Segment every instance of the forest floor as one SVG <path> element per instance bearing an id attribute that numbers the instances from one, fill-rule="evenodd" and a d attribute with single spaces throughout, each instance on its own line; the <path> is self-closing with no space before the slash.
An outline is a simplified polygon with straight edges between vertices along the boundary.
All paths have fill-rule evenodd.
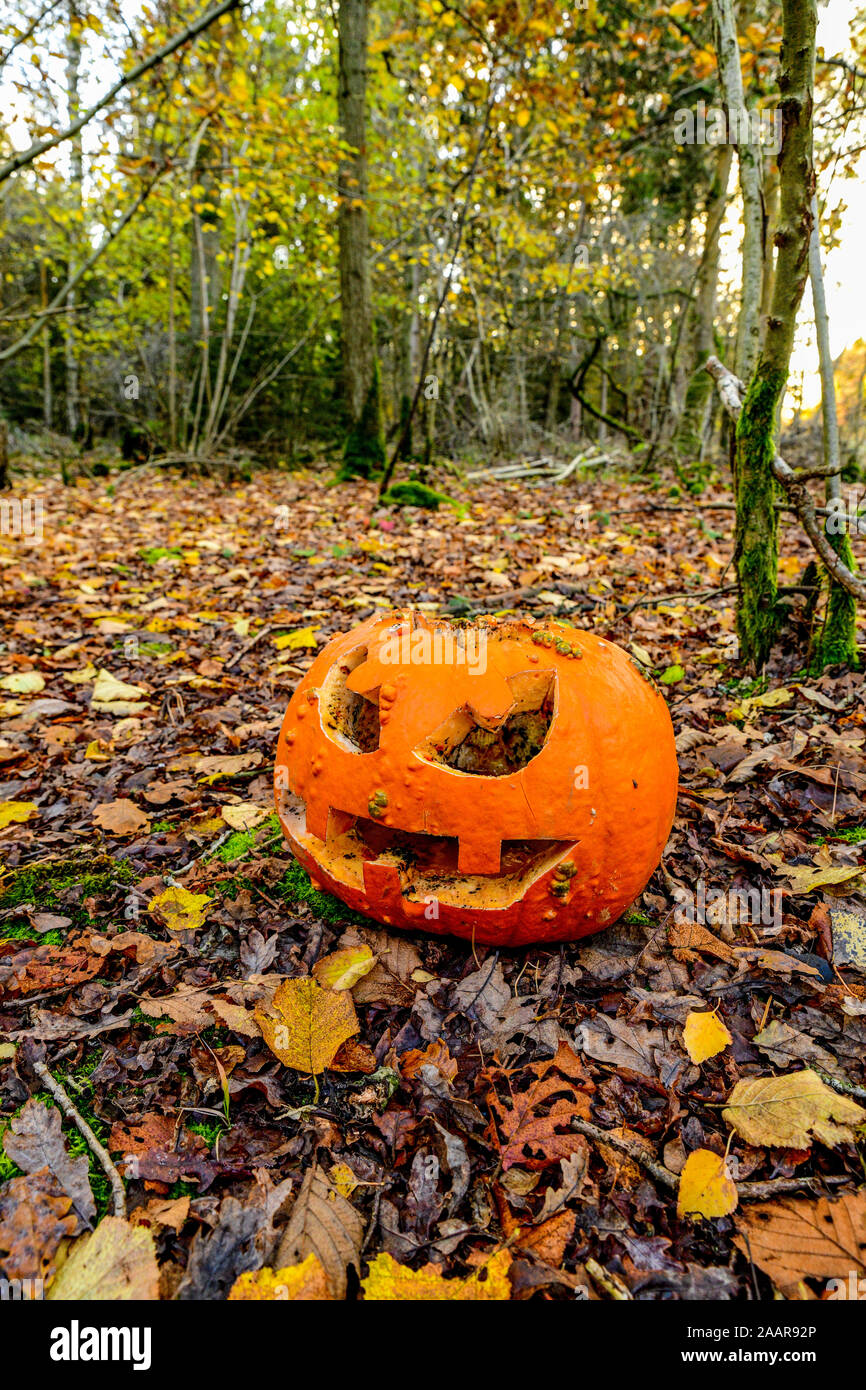
<path id="1" fill-rule="evenodd" d="M 793 595 L 790 641 L 760 680 L 746 680 L 735 658 L 730 564 L 732 519 L 727 493 L 697 499 L 608 475 L 562 485 L 454 487 L 466 510 L 378 509 L 372 486 L 328 487 L 311 474 L 264 473 L 230 486 L 148 472 L 70 486 L 44 482 L 42 543 L 2 538 L 3 640 L 0 656 L 0 1222 L 0 1275 L 81 1290 L 80 1233 L 104 1227 L 112 1251 L 100 1296 L 155 1293 L 155 1253 L 161 1297 L 224 1298 L 242 1273 L 272 1267 L 278 1251 L 297 1274 L 241 1280 L 257 1296 L 709 1299 L 827 1296 L 827 1279 L 863 1275 L 866 996 L 864 680 L 860 674 L 809 676 L 802 653 L 802 596 Z M 510 611 L 561 618 L 618 642 L 656 673 L 675 724 L 681 776 L 678 814 L 662 864 L 640 900 L 616 926 L 576 944 L 510 951 L 422 935 L 388 935 L 313 887 L 284 844 L 273 812 L 272 769 L 280 720 L 298 679 L 330 635 L 395 604 L 446 614 Z M 352 990 L 360 1032 L 316 1083 L 277 1059 L 256 1022 L 280 983 L 359 940 L 379 958 Z M 809 556 L 804 539 L 784 527 L 782 581 L 795 586 Z M 112 1157 L 107 1164 L 76 1128 L 73 1108 Z M 119 1215 L 116 1173 L 124 1179 L 128 1225 L 102 1219 Z M 47 1085 L 53 1079 L 71 1103 L 62 1118 Z M 744 915 L 736 891 L 765 890 Z"/>

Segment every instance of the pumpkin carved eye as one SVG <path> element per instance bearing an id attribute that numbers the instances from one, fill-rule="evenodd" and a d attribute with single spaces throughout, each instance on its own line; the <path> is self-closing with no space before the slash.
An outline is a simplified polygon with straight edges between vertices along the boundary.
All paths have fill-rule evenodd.
<path id="1" fill-rule="evenodd" d="M 380 728 L 378 690 L 364 696 L 347 688 L 349 674 L 368 659 L 367 647 L 358 647 L 330 669 L 321 688 L 320 699 L 320 710 L 322 726 L 326 735 L 341 747 L 359 753 L 371 753 L 379 748 Z"/>
<path id="2" fill-rule="evenodd" d="M 547 742 L 555 712 L 556 677 L 554 672 L 518 674 L 508 680 L 515 702 L 502 721 L 480 719 L 468 704 L 455 711 L 415 749 L 416 753 L 427 762 L 446 767 L 471 776 L 496 777 L 512 775 L 528 765 L 538 754 Z"/>

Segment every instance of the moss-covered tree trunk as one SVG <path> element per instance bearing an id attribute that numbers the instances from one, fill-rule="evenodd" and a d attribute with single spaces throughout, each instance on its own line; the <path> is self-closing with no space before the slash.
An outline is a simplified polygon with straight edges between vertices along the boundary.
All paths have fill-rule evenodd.
<path id="1" fill-rule="evenodd" d="M 812 196 L 813 227 L 810 242 L 810 276 L 815 316 L 822 394 L 823 454 L 825 467 L 832 470 L 826 481 L 826 498 L 829 503 L 841 500 L 841 459 L 834 371 L 830 344 L 829 321 L 822 267 L 819 209 L 817 195 Z M 814 636 L 812 662 L 818 671 L 829 665 L 843 664 L 854 667 L 858 664 L 856 633 L 856 602 L 852 594 L 828 575 L 829 593 L 823 624 Z M 843 529 L 839 534 L 830 533 L 828 539 L 847 567 L 853 571 L 856 566 L 847 530 Z"/>
<path id="2" fill-rule="evenodd" d="M 338 217 L 342 355 L 345 392 L 351 426 L 344 453 L 343 469 L 344 475 L 369 477 L 381 470 L 386 457 L 381 405 L 381 381 L 375 354 L 373 314 L 369 262 L 369 236 L 367 202 L 366 107 L 368 0 L 339 0 L 339 56 L 338 109 L 341 137 L 351 150 L 341 158 L 338 176 Z"/>
<path id="3" fill-rule="evenodd" d="M 778 543 L 773 464 L 777 415 L 786 387 L 797 316 L 809 270 L 809 247 L 812 225 L 811 197 L 815 186 L 812 159 L 812 121 L 815 56 L 816 0 L 783 0 L 783 38 L 780 67 L 780 101 L 783 124 L 782 148 L 779 157 L 780 181 L 779 218 L 776 235 L 777 261 L 765 341 L 748 388 L 737 427 L 735 479 L 737 513 L 735 558 L 739 585 L 737 622 L 742 658 L 760 667 L 767 659 L 778 628 L 777 595 Z"/>

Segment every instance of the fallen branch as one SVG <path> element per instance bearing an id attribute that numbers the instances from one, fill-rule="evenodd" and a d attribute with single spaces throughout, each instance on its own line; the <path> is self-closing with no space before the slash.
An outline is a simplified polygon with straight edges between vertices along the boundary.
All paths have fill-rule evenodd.
<path id="1" fill-rule="evenodd" d="M 772 462 L 773 473 L 784 489 L 810 540 L 831 577 L 857 599 L 866 603 L 866 583 L 848 568 L 833 548 L 823 528 L 819 523 L 815 505 L 804 482 L 810 477 L 827 476 L 826 470 L 811 470 L 795 471 L 776 453 Z M 742 382 L 715 357 L 710 357 L 704 367 L 716 382 L 720 397 L 727 412 L 735 423 L 739 419 L 746 389 Z"/>
<path id="2" fill-rule="evenodd" d="M 274 630 L 274 625 L 265 625 L 224 665 L 224 671 L 229 671 L 251 650 L 268 634 Z"/>
<path id="3" fill-rule="evenodd" d="M 65 1089 L 53 1076 L 45 1062 L 33 1061 L 33 1068 L 64 1114 L 73 1121 L 106 1174 L 111 1184 L 114 1214 L 122 1218 L 126 1216 L 126 1195 L 122 1179 L 107 1151 L 97 1138 L 90 1126 L 77 1109 Z"/>
<path id="4" fill-rule="evenodd" d="M 589 1122 L 574 1117 L 571 1122 L 571 1128 L 597 1142 L 619 1150 L 641 1167 L 662 1186 L 674 1193 L 679 1190 L 679 1178 L 669 1170 L 648 1155 L 637 1142 L 624 1139 Z M 764 1200 L 780 1195 L 805 1189 L 811 1190 L 815 1183 L 835 1186 L 849 1181 L 848 1176 L 828 1177 L 816 1177 L 805 1176 L 770 1180 L 761 1182 L 742 1182 L 735 1184 L 740 1201 Z"/>

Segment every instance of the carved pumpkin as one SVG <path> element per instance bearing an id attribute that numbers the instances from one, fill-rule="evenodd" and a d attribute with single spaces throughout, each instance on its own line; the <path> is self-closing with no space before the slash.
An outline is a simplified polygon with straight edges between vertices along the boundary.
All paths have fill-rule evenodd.
<path id="1" fill-rule="evenodd" d="M 316 883 L 380 922 L 508 945 L 579 938 L 611 924 L 645 887 L 662 853 L 674 816 L 678 773 L 670 717 L 663 697 L 617 645 L 561 624 L 490 619 L 462 627 L 412 612 L 376 615 L 356 629 L 337 637 L 321 652 L 291 698 L 279 738 L 275 776 L 277 809 L 291 846 Z"/>

